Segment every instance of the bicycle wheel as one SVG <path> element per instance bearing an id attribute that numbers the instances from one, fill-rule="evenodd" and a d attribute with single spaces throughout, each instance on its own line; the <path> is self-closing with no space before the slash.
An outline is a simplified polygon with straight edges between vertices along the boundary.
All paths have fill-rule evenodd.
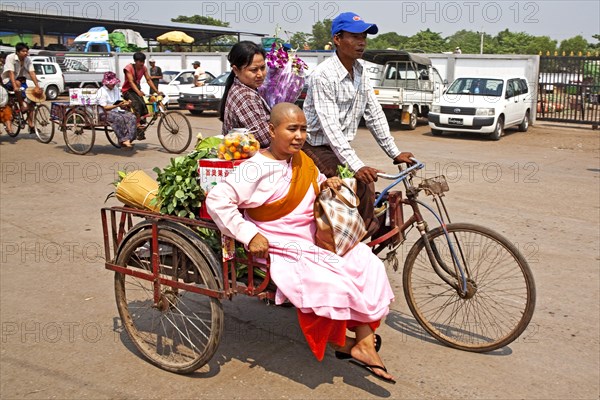
<path id="1" fill-rule="evenodd" d="M 95 129 L 91 121 L 87 115 L 78 111 L 74 111 L 67 114 L 65 121 L 65 126 L 63 133 L 65 143 L 70 150 L 76 154 L 83 155 L 89 152 L 93 147 L 95 140 Z"/>
<path id="2" fill-rule="evenodd" d="M 163 285 L 160 291 L 160 302 L 154 303 L 154 282 L 119 273 L 115 273 L 115 289 L 118 311 L 125 328 L 136 347 L 150 362 L 165 370 L 178 373 L 190 373 L 206 364 L 214 354 L 218 346 L 223 330 L 223 309 L 219 299 Z M 209 289 L 219 289 L 218 284 L 208 263 L 209 258 L 203 256 L 197 243 L 192 244 L 179 233 L 160 229 L 158 241 L 160 264 L 160 273 L 166 277 L 175 277 L 179 282 L 195 283 L 196 286 Z M 119 250 L 115 264 L 135 269 L 151 270 L 152 244 L 152 236 L 151 229 L 143 229 L 126 240 Z M 210 250 L 204 249 L 203 254 Z"/>
<path id="3" fill-rule="evenodd" d="M 191 142 L 192 136 L 191 125 L 188 119 L 181 113 L 177 111 L 171 111 L 164 113 L 160 120 L 157 128 L 159 141 L 164 148 L 171 153 L 180 153 L 187 149 L 187 148 Z"/>
<path id="4" fill-rule="evenodd" d="M 11 121 L 12 128 L 12 132 L 8 133 L 8 135 L 12 137 L 16 137 L 24 126 L 26 122 L 23 118 L 19 108 L 18 105 L 13 105 L 12 108 L 12 123 Z"/>
<path id="5" fill-rule="evenodd" d="M 35 109 L 33 120 L 37 138 L 40 142 L 45 143 L 49 143 L 53 139 L 55 127 L 51 120 L 50 113 L 50 109 L 45 105 L 42 104 L 37 106 L 36 111 Z"/>
<path id="6" fill-rule="evenodd" d="M 105 129 L 105 133 L 108 140 L 113 146 L 117 148 L 121 148 L 118 138 L 114 131 L 107 125 L 104 129 Z"/>
<path id="7" fill-rule="evenodd" d="M 439 341 L 453 348 L 476 352 L 492 351 L 511 343 L 525 330 L 531 319 L 534 311 L 536 294 L 533 276 L 525 259 L 508 240 L 492 230 L 472 224 L 447 224 L 448 236 L 456 255 L 470 275 L 467 295 L 463 297 L 436 274 L 428 257 L 423 238 L 416 242 L 407 255 L 403 273 L 403 288 L 410 310 L 423 328 Z M 441 227 L 427 233 L 437 258 L 454 270 L 453 260 L 447 239 Z M 451 280 L 457 280 L 448 275 Z"/>

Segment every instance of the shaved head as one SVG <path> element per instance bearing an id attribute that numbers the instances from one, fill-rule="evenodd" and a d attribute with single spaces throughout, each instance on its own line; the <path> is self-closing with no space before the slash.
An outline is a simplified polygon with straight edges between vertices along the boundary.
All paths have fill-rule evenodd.
<path id="1" fill-rule="evenodd" d="M 277 126 L 288 118 L 297 114 L 303 114 L 303 112 L 297 105 L 290 103 L 286 102 L 282 102 L 277 104 L 272 108 L 270 118 L 270 122 L 273 126 Z"/>

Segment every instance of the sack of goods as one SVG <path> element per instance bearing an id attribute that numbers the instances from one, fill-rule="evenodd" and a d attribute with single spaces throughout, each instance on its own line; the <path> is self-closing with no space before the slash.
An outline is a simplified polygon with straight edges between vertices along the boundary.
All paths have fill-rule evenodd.
<path id="1" fill-rule="evenodd" d="M 367 233 L 364 222 L 358 211 L 359 200 L 355 192 L 356 182 L 354 178 L 343 179 L 343 185 L 339 190 L 328 188 L 320 192 L 315 201 L 314 208 L 314 214 L 317 228 L 315 240 L 316 245 L 333 252 L 340 256 L 344 255 L 353 248 L 364 238 Z"/>
<path id="2" fill-rule="evenodd" d="M 124 204 L 135 208 L 157 212 L 160 212 L 160 205 L 152 201 L 156 196 L 158 192 L 158 182 L 147 175 L 144 171 L 136 170 L 126 175 L 118 184 L 116 190 L 116 198 Z"/>

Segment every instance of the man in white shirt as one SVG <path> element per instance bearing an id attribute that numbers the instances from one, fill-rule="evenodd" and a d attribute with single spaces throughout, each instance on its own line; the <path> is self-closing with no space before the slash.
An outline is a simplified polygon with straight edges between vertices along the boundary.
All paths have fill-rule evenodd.
<path id="1" fill-rule="evenodd" d="M 390 133 L 387 120 L 370 84 L 362 63 L 358 61 L 362 56 L 366 47 L 366 35 L 378 33 L 377 25 L 364 22 L 358 15 L 348 12 L 341 14 L 332 21 L 332 35 L 336 51 L 332 56 L 317 66 L 308 79 L 308 93 L 303 107 L 307 118 L 307 139 L 303 149 L 315 162 L 320 171 L 328 177 L 336 175 L 338 165 L 346 165 L 354 172 L 357 183 L 357 194 L 360 199 L 359 211 L 365 222 L 369 236 L 378 231 L 380 221 L 374 217 L 374 205 L 375 195 L 374 186 L 379 170 L 365 165 L 358 157 L 350 142 L 355 138 L 360 120 L 363 116 L 367 127 L 381 148 L 396 163 L 411 163 L 412 152 L 399 152 Z"/>
<path id="2" fill-rule="evenodd" d="M 18 43 L 15 47 L 15 52 L 7 56 L 1 76 L 3 83 L 7 90 L 14 91 L 22 110 L 26 111 L 27 109 L 22 92 L 21 83 L 16 78 L 23 77 L 34 82 L 35 87 L 34 92 L 36 96 L 41 96 L 43 92 L 39 85 L 31 59 L 28 54 L 29 48 L 27 44 L 23 43 Z M 34 133 L 33 113 L 28 111 L 28 122 L 30 133 Z"/>
<path id="3" fill-rule="evenodd" d="M 205 82 L 204 82 L 206 79 L 206 75 L 205 71 L 201 68 L 201 64 L 198 60 L 193 63 L 193 67 L 195 71 L 194 74 L 194 86 L 203 86 Z"/>

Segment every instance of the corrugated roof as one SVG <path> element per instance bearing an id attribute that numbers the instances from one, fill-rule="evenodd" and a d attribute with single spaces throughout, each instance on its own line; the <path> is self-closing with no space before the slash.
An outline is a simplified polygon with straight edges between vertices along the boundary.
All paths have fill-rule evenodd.
<path id="1" fill-rule="evenodd" d="M 195 44 L 203 44 L 214 38 L 225 35 L 238 35 L 264 37 L 269 35 L 263 33 L 240 31 L 232 28 L 184 23 L 172 22 L 167 24 L 148 21 L 122 21 L 103 19 L 93 19 L 59 14 L 48 11 L 42 14 L 23 11 L 13 11 L 5 9 L 0 11 L 0 25 L 3 31 L 12 32 L 19 34 L 28 33 L 50 35 L 78 35 L 87 31 L 91 28 L 97 26 L 103 26 L 110 32 L 116 29 L 132 29 L 138 32 L 146 39 L 153 39 L 169 31 L 176 30 L 182 30 L 187 34 L 195 39 Z"/>

